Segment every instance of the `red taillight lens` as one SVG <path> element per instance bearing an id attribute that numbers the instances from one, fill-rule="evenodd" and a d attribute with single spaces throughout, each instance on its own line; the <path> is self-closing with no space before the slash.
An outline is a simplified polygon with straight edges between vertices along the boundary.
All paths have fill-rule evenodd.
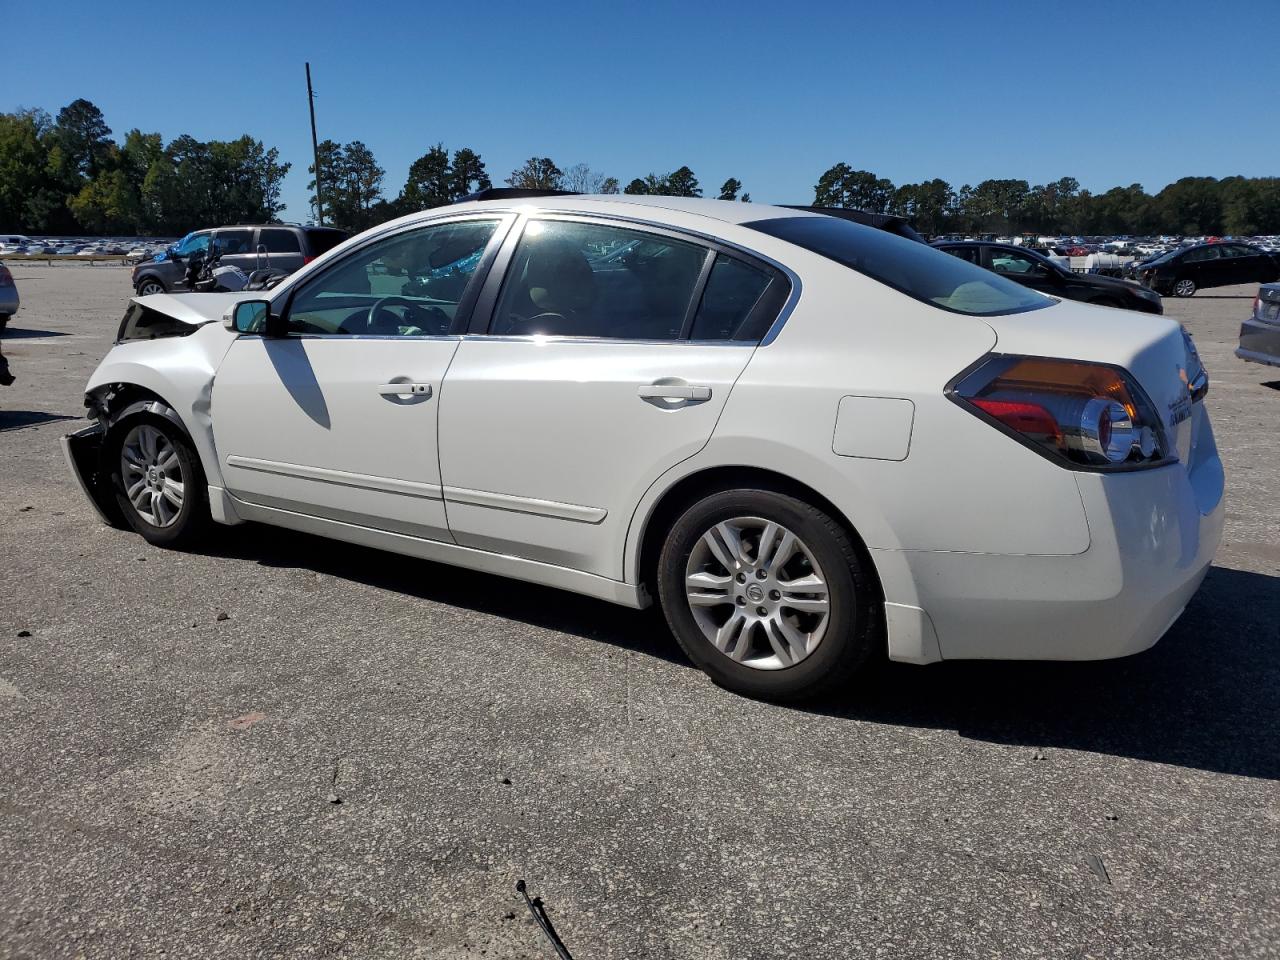
<path id="1" fill-rule="evenodd" d="M 310 255 L 305 255 L 303 261 L 304 266 L 309 264 L 314 261 L 317 257 Z"/>
<path id="2" fill-rule="evenodd" d="M 991 356 L 957 382 L 948 393 L 962 405 L 985 416 L 1001 428 L 1045 454 L 1080 466 L 1102 469 L 1165 462 L 1165 445 L 1161 425 L 1144 393 L 1123 370 L 1107 365 L 1056 359 L 1010 356 Z"/>

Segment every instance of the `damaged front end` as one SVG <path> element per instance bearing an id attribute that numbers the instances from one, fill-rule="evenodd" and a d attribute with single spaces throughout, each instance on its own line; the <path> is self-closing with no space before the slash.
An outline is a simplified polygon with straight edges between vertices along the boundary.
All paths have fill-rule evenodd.
<path id="1" fill-rule="evenodd" d="M 102 447 L 105 437 L 105 429 L 100 421 L 90 426 L 63 436 L 61 442 L 65 459 L 82 490 L 104 523 L 114 527 L 123 528 L 127 526 L 122 512 L 116 501 L 109 476 L 103 465 Z"/>

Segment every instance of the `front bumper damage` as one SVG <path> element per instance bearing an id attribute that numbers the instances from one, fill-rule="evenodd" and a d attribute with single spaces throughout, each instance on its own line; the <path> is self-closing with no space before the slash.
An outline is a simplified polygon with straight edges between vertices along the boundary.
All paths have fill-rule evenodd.
<path id="1" fill-rule="evenodd" d="M 102 448 L 105 432 L 99 422 L 90 426 L 63 436 L 61 442 L 63 453 L 69 467 L 80 487 L 103 522 L 111 526 L 121 528 L 127 525 L 113 493 L 109 478 L 103 468 Z"/>

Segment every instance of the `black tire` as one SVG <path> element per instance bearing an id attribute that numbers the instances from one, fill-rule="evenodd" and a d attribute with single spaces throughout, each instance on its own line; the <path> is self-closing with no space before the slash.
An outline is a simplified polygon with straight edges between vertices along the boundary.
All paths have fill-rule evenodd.
<path id="1" fill-rule="evenodd" d="M 2 331 L 6 328 L 8 323 L 10 319 L 10 315 L 6 314 L 0 314 L 0 331 Z"/>
<path id="2" fill-rule="evenodd" d="M 142 411 L 124 418 L 112 425 L 103 447 L 104 466 L 119 508 L 131 528 L 153 545 L 170 548 L 181 548 L 195 543 L 206 534 L 211 524 L 207 484 L 198 455 L 185 431 L 163 416 Z M 122 449 L 133 428 L 140 425 L 152 427 L 165 438 L 177 457 L 184 490 L 182 505 L 171 522 L 165 525 L 157 525 L 145 519 L 127 495 L 121 465 Z"/>
<path id="3" fill-rule="evenodd" d="M 656 576 L 660 605 L 677 641 L 691 660 L 721 686 L 750 697 L 774 701 L 799 701 L 822 697 L 847 687 L 854 676 L 883 645 L 879 596 L 866 562 L 846 530 L 826 513 L 803 501 L 771 490 L 732 489 L 711 494 L 689 506 L 670 528 L 658 558 Z M 754 517 L 780 524 L 801 539 L 825 574 L 830 608 L 826 632 L 808 655 L 795 664 L 777 669 L 758 669 L 738 662 L 716 648 L 696 622 L 686 595 L 685 576 L 692 551 L 705 532 L 720 521 L 738 517 Z"/>
<path id="4" fill-rule="evenodd" d="M 154 294 L 167 292 L 165 285 L 157 278 L 153 276 L 145 276 L 136 283 L 136 293 L 140 296 L 145 296 Z"/>
<path id="5" fill-rule="evenodd" d="M 1187 277 L 1180 277 L 1175 280 L 1172 286 L 1172 291 L 1176 297 L 1183 298 L 1194 296 L 1198 288 L 1194 280 Z"/>

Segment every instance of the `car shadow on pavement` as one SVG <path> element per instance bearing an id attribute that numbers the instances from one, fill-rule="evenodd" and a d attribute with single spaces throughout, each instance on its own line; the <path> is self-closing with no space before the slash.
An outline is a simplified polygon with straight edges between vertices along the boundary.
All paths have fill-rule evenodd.
<path id="1" fill-rule="evenodd" d="M 46 423 L 79 419 L 76 417 L 61 415 L 38 411 L 21 411 L 0 409 L 0 432 L 22 429 Z"/>
<path id="2" fill-rule="evenodd" d="M 267 567 L 305 569 L 390 591 L 608 643 L 684 666 L 690 666 L 655 607 L 640 611 L 553 588 L 334 541 L 283 529 L 250 524 L 232 528 L 220 528 L 205 553 L 251 560 Z"/>
<path id="3" fill-rule="evenodd" d="M 25 328 L 16 328 L 12 326 L 6 326 L 0 334 L 0 340 L 6 341 L 11 340 L 59 337 L 70 336 L 68 332 Z"/>
<path id="4" fill-rule="evenodd" d="M 954 730 L 964 738 L 1047 749 L 1072 749 L 1245 776 L 1280 780 L 1280 629 L 1280 577 L 1215 567 L 1183 616 L 1154 649 L 1126 659 L 1089 663 L 954 661 L 922 667 L 887 662 L 870 670 L 847 692 L 819 704 L 786 708 L 847 720 Z M 637 611 L 562 591 L 283 530 L 251 525 L 221 531 L 210 554 L 253 560 L 266 567 L 299 568 L 607 643 L 691 668 L 656 608 Z"/>
<path id="5" fill-rule="evenodd" d="M 1001 744 L 1086 751 L 1217 772 L 1275 780 L 1280 777 L 1280 577 L 1215 567 L 1181 618 L 1155 647 L 1141 654 L 1118 660 L 1081 663 L 954 661 L 923 668 L 889 663 L 842 703 L 830 704 L 819 712 L 858 720 L 954 730 L 963 737 Z"/>

